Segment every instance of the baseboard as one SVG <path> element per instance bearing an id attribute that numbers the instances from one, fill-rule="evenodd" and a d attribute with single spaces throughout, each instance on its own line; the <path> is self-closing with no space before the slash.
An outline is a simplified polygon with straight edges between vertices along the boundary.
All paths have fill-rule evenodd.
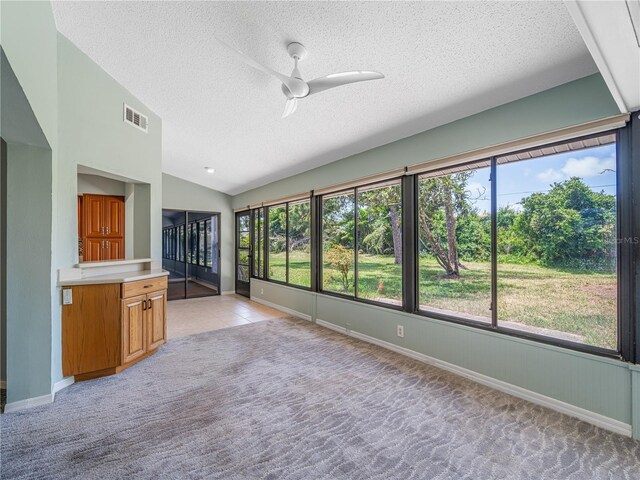
<path id="1" fill-rule="evenodd" d="M 336 325 L 320 319 L 316 319 L 317 324 L 330 329 L 385 348 L 466 378 L 494 389 L 548 408 L 581 420 L 602 428 L 628 437 L 632 437 L 632 426 L 628 424 L 582 408 L 514 385 L 433 357 L 357 332 Z"/>
<path id="2" fill-rule="evenodd" d="M 54 396 L 54 400 L 55 398 L 55 394 L 65 388 L 73 384 L 75 380 L 73 376 L 69 376 L 71 377 L 66 377 L 61 380 L 57 382 L 53 385 L 52 393 Z"/>
<path id="3" fill-rule="evenodd" d="M 235 290 L 231 290 L 233 291 L 223 291 L 222 290 L 221 295 L 232 295 L 236 293 Z"/>
<path id="4" fill-rule="evenodd" d="M 54 394 L 52 393 L 41 396 L 30 398 L 6 404 L 4 408 L 4 413 L 9 413 L 19 411 L 25 409 L 52 403 L 54 398 Z"/>
<path id="5" fill-rule="evenodd" d="M 257 297 L 252 296 L 251 300 L 264 305 L 303 319 L 308 321 L 312 320 L 311 316 L 288 308 L 265 300 Z"/>

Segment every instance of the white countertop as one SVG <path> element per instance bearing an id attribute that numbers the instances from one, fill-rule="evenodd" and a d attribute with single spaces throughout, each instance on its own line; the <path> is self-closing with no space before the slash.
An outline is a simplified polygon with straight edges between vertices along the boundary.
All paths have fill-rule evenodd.
<path id="1" fill-rule="evenodd" d="M 126 272 L 113 273 L 102 275 L 98 275 L 90 277 L 64 280 L 58 283 L 59 286 L 90 285 L 93 284 L 102 284 L 121 283 L 146 279 L 164 276 L 168 276 L 169 272 L 162 269 L 153 269 L 151 270 L 142 270 Z M 119 262 L 102 262 L 116 264 Z"/>
<path id="2" fill-rule="evenodd" d="M 142 258 L 140 259 L 133 259 L 111 260 L 78 263 L 75 267 L 84 269 L 88 268 L 105 267 L 117 266 L 126 265 L 131 265 L 143 263 L 148 263 L 153 260 L 150 258 Z"/>

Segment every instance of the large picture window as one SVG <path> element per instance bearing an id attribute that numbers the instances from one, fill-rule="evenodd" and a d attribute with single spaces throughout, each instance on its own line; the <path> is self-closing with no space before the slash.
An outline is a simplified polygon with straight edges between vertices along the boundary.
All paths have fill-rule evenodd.
<path id="1" fill-rule="evenodd" d="M 418 221 L 419 305 L 421 309 L 452 315 L 463 315 L 469 319 L 488 323 L 492 322 L 491 309 L 492 288 L 491 275 L 491 207 L 490 162 L 486 161 L 459 168 L 431 173 L 419 176 L 417 206 Z"/>
<path id="2" fill-rule="evenodd" d="M 345 192 L 324 196 L 322 200 L 322 256 L 323 260 L 322 279 L 323 290 L 347 295 L 374 302 L 402 305 L 402 191 L 400 179 L 362 187 Z"/>
<path id="3" fill-rule="evenodd" d="M 616 266 L 617 234 L 617 168 L 615 135 L 602 137 L 520 154 L 497 158 L 497 234 L 498 260 L 497 271 L 498 325 L 555 338 L 612 349 L 617 349 L 617 270 Z"/>
<path id="4" fill-rule="evenodd" d="M 455 164 L 444 158 L 430 171 L 430 164 L 406 168 L 404 180 L 394 179 L 353 186 L 300 201 L 285 202 L 253 210 L 254 276 L 322 292 L 449 321 L 461 322 L 481 328 L 605 355 L 628 357 L 632 340 L 629 326 L 631 306 L 625 297 L 633 294 L 620 279 L 631 278 L 634 272 L 619 268 L 619 254 L 627 265 L 631 245 L 619 242 L 636 242 L 629 207 L 633 192 L 621 184 L 624 196 L 619 196 L 618 181 L 627 181 L 618 168 L 630 168 L 627 161 L 617 158 L 617 133 L 608 132 Z M 172 245 L 172 236 L 168 235 L 164 244 Z M 311 224 L 312 210 L 316 224 Z"/>

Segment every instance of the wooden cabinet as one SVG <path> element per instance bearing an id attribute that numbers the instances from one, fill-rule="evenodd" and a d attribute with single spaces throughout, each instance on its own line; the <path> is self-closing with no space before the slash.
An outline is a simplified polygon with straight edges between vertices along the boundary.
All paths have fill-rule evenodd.
<path id="1" fill-rule="evenodd" d="M 146 314 L 147 318 L 146 343 L 147 349 L 151 350 L 155 349 L 166 341 L 166 302 L 167 296 L 165 290 L 153 293 L 147 295 L 147 305 Z"/>
<path id="2" fill-rule="evenodd" d="M 78 234 L 82 238 L 83 248 L 83 261 L 114 260 L 124 258 L 124 237 L 125 223 L 124 216 L 125 208 L 124 197 L 105 195 L 84 194 L 79 202 L 79 207 L 82 211 L 81 215 L 82 219 Z"/>
<path id="3" fill-rule="evenodd" d="M 63 306 L 62 352 L 63 372 L 65 376 L 74 376 L 79 381 L 117 373 L 154 353 L 166 340 L 166 306 L 167 276 L 161 276 L 140 281 L 100 285 L 84 285 L 65 287 L 72 289 L 72 304 Z"/>
<path id="4" fill-rule="evenodd" d="M 135 297 L 122 300 L 122 362 L 127 363 L 132 361 L 143 355 L 147 352 L 146 329 L 146 313 L 147 297 L 143 295 Z"/>

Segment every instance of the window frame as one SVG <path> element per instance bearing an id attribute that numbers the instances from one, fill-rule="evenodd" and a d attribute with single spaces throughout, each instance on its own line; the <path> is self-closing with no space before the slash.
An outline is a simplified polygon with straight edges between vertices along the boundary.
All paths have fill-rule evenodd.
<path id="1" fill-rule="evenodd" d="M 408 313 L 421 317 L 435 319 L 574 351 L 635 363 L 640 357 L 640 345 L 635 340 L 640 327 L 640 307 L 635 300 L 639 289 L 635 281 L 635 274 L 640 261 L 640 253 L 633 243 L 621 239 L 640 239 L 640 208 L 634 208 L 633 202 L 640 192 L 635 190 L 640 183 L 640 165 L 633 165 L 632 152 L 640 151 L 640 117 L 622 127 L 585 135 L 578 135 L 564 140 L 541 144 L 484 158 L 490 161 L 491 175 L 491 304 L 496 306 L 498 301 L 497 228 L 497 159 L 537 149 L 541 149 L 615 133 L 616 157 L 616 222 L 617 337 L 617 349 L 611 349 L 501 326 L 497 320 L 497 308 L 491 308 L 491 322 L 484 323 L 459 314 L 451 314 L 420 307 L 419 297 L 418 214 L 418 191 L 419 177 L 426 171 L 414 171 L 384 180 L 367 181 L 332 191 L 323 190 L 321 194 L 310 193 L 311 288 L 288 283 L 289 227 L 289 204 L 300 200 L 273 203 L 272 206 L 286 205 L 287 281 L 269 279 L 269 204 L 252 208 L 251 236 L 256 234 L 254 217 L 261 208 L 263 212 L 261 257 L 263 276 L 258 276 L 252 261 L 251 278 L 329 296 Z M 400 180 L 403 255 L 402 262 L 402 306 L 358 297 L 358 189 L 396 180 Z M 350 192 L 354 195 L 354 295 L 323 290 L 323 198 Z M 474 159 L 432 170 L 434 172 L 468 164 L 476 164 L 483 159 Z M 259 245 L 252 240 L 252 247 Z"/>
<path id="2" fill-rule="evenodd" d="M 314 256 L 313 251 L 314 247 L 313 228 L 313 203 L 315 197 L 311 196 L 307 198 L 281 202 L 259 207 L 252 209 L 252 219 L 251 226 L 252 246 L 254 245 L 253 239 L 256 234 L 254 217 L 259 210 L 263 208 L 263 219 L 262 226 L 263 238 L 262 264 L 263 277 L 258 277 L 254 271 L 255 269 L 252 261 L 251 277 L 253 278 L 307 291 L 314 291 Z M 309 271 L 310 279 L 310 287 L 289 283 L 289 208 L 290 204 L 297 204 L 309 202 L 309 226 L 311 247 L 310 256 L 310 267 Z M 285 206 L 285 235 L 286 239 L 285 248 L 285 281 L 274 279 L 269 277 L 269 249 L 270 241 L 269 218 L 269 211 L 271 207 L 276 207 L 280 208 Z"/>
<path id="3" fill-rule="evenodd" d="M 326 295 L 350 300 L 365 304 L 383 307 L 398 311 L 406 311 L 405 300 L 407 290 L 405 282 L 405 252 L 404 248 L 405 244 L 405 213 L 404 196 L 405 185 L 404 176 L 398 176 L 383 180 L 378 180 L 371 182 L 364 183 L 348 188 L 322 194 L 317 196 L 318 220 L 319 224 L 317 241 L 318 245 L 317 264 L 318 273 L 317 288 L 317 292 Z M 403 251 L 403 259 L 401 266 L 402 298 L 399 304 L 395 304 L 358 297 L 358 190 L 397 181 L 400 188 L 402 228 L 401 226 Z M 323 289 L 323 232 L 324 228 L 323 207 L 323 199 L 328 196 L 338 196 L 352 191 L 354 200 L 354 294 L 352 295 Z"/>

